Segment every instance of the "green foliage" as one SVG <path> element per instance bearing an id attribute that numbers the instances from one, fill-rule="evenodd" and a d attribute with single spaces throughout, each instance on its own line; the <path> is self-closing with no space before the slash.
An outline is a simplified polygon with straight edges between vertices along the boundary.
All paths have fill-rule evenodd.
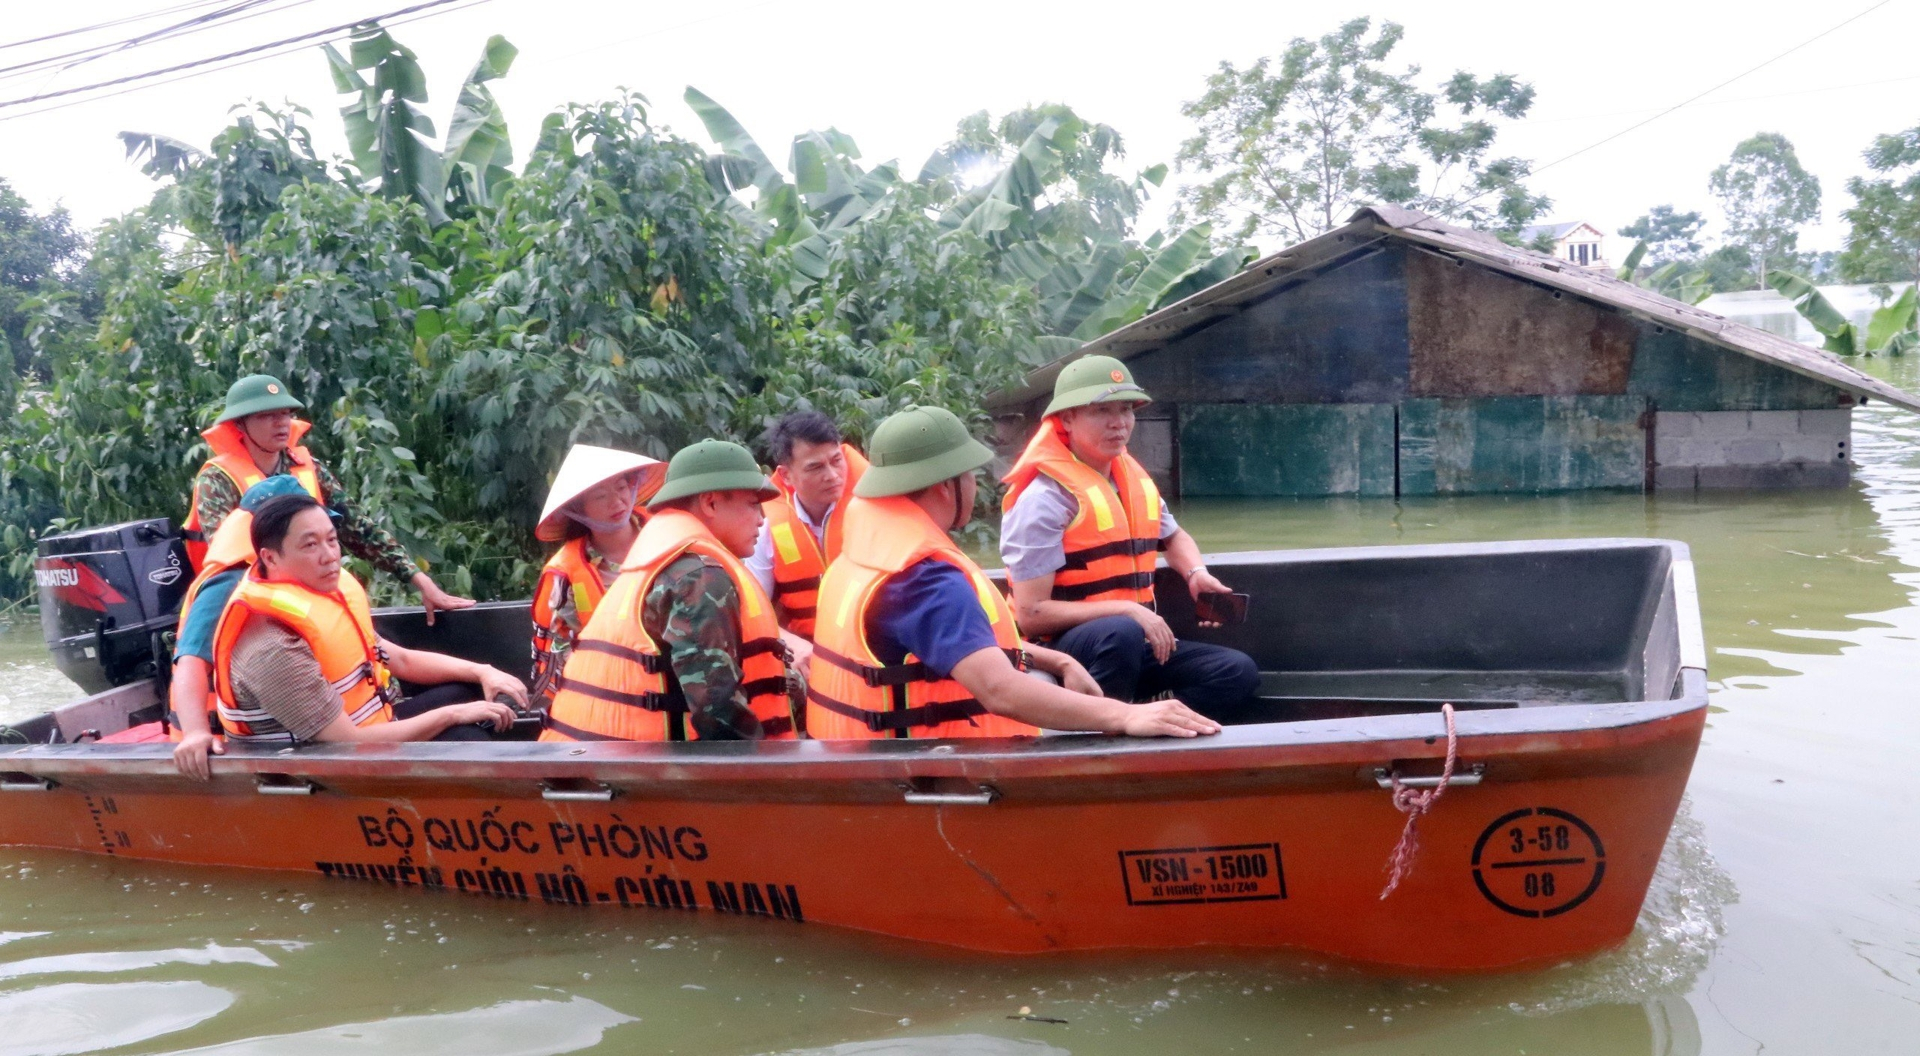
<path id="1" fill-rule="evenodd" d="M 1839 260 L 1839 274 L 1848 281 L 1885 283 L 1920 280 L 1920 126 L 1896 134 L 1879 136 L 1864 157 L 1877 178 L 1851 177 L 1846 186 L 1857 202 L 1841 214 L 1850 226 L 1846 248 Z"/>
<path id="2" fill-rule="evenodd" d="M 1693 262 L 1702 250 L 1700 236 L 1705 223 L 1699 211 L 1677 212 L 1671 204 L 1657 206 L 1616 232 L 1621 236 L 1635 239 L 1646 246 L 1645 262 L 1650 268 L 1677 262 Z"/>
<path id="3" fill-rule="evenodd" d="M 1529 164 L 1519 158 L 1490 156 L 1501 122 L 1522 118 L 1532 106 L 1534 89 L 1506 73 L 1483 79 L 1461 70 L 1433 92 L 1418 87 L 1419 67 L 1390 70 L 1387 61 L 1404 34 L 1400 25 L 1360 17 L 1315 40 L 1295 38 L 1278 58 L 1262 58 L 1243 69 L 1223 62 L 1200 98 L 1182 109 L 1200 128 L 1178 152 L 1181 167 L 1204 177 L 1182 194 L 1182 216 L 1208 220 L 1240 241 L 1263 235 L 1293 244 L 1339 226 L 1358 206 L 1381 203 L 1407 206 L 1453 222 L 1512 234 L 1536 219 L 1551 203 L 1524 188 Z"/>
<path id="4" fill-rule="evenodd" d="M 80 271 L 87 241 L 74 230 L 67 211 L 58 206 L 44 214 L 36 214 L 5 180 L 0 178 L 0 407 L 10 407 L 16 379 L 36 369 L 27 337 L 32 302 L 58 293 Z"/>
<path id="5" fill-rule="evenodd" d="M 1768 284 L 1792 302 L 1795 309 L 1825 338 L 1823 349 L 1841 356 L 1903 355 L 1920 349 L 1920 328 L 1916 328 L 1916 309 L 1920 304 L 1914 287 L 1909 287 L 1891 304 L 1884 306 L 1872 313 L 1865 331 L 1849 320 L 1823 296 L 1811 280 L 1785 271 L 1776 270 L 1768 274 Z"/>
<path id="6" fill-rule="evenodd" d="M 1766 276 L 1795 258 L 1799 228 L 1817 218 L 1821 197 L 1819 179 L 1803 168 L 1790 141 L 1778 133 L 1758 133 L 1736 146 L 1728 162 L 1713 170 L 1709 184 L 1727 219 L 1727 236 L 1730 242 L 1742 246 L 1750 257 L 1754 277 Z"/>

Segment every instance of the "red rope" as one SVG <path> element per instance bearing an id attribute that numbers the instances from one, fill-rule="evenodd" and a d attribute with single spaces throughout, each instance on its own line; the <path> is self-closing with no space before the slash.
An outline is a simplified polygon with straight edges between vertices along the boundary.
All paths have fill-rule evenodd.
<path id="1" fill-rule="evenodd" d="M 1419 849 L 1417 823 L 1420 817 L 1428 812 L 1446 790 L 1453 774 L 1457 757 L 1457 739 L 1453 706 L 1448 702 L 1441 707 L 1446 729 L 1447 745 L 1442 774 L 1434 788 L 1422 790 L 1403 787 L 1398 772 L 1393 775 L 1391 796 L 1394 807 L 1407 815 L 1403 831 L 1385 866 L 1390 876 L 1380 896 L 1381 901 L 1387 899 L 1410 871 Z"/>

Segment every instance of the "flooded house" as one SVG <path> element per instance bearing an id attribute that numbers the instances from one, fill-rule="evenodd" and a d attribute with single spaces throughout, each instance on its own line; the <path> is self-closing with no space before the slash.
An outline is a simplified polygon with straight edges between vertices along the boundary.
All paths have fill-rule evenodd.
<path id="1" fill-rule="evenodd" d="M 1618 489 L 1834 487 L 1849 481 L 1852 408 L 1873 398 L 1920 412 L 1920 398 L 1861 372 L 1832 355 L 1671 299 L 1588 268 L 1396 207 L 1359 210 L 1345 226 L 1257 261 L 1240 274 L 1084 345 L 1077 353 L 1121 357 L 1156 401 L 1142 409 L 1132 449 L 1169 494 L 1189 496 L 1377 496 Z M 1021 385 L 989 400 L 1003 452 L 1016 453 L 1034 428 L 1066 357 L 1032 372 Z"/>

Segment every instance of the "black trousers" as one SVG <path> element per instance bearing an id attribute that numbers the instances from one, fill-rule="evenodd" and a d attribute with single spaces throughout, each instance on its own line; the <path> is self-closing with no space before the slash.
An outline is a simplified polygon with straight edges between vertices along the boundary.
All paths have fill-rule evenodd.
<path id="1" fill-rule="evenodd" d="M 1183 640 L 1164 664 L 1156 659 L 1140 624 L 1129 616 L 1117 615 L 1095 619 L 1064 632 L 1048 644 L 1076 658 L 1099 684 L 1107 697 L 1132 702 L 1153 698 L 1168 692 L 1199 713 L 1224 723 L 1232 722 L 1253 704 L 1260 677 L 1253 659 L 1240 651 L 1208 643 Z"/>
<path id="2" fill-rule="evenodd" d="M 483 699 L 481 686 L 474 682 L 455 682 L 436 685 L 402 700 L 394 709 L 395 719 L 412 718 L 431 710 L 453 704 L 479 701 Z M 438 742 L 472 742 L 493 740 L 492 729 L 468 723 L 450 727 L 432 739 Z"/>

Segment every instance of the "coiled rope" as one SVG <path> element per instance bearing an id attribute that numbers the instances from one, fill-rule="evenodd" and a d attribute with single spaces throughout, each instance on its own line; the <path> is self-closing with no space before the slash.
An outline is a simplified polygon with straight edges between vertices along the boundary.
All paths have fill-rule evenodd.
<path id="1" fill-rule="evenodd" d="M 1407 815 L 1402 833 L 1386 864 L 1389 877 L 1379 897 L 1382 901 L 1389 897 L 1410 871 L 1419 849 L 1417 823 L 1420 817 L 1427 813 L 1445 792 L 1453 774 L 1457 758 L 1457 739 L 1454 708 L 1450 703 L 1444 703 L 1441 710 L 1445 723 L 1447 742 L 1443 770 L 1437 783 L 1432 789 L 1415 789 L 1402 786 L 1399 773 L 1393 774 L 1391 796 L 1394 807 Z"/>

